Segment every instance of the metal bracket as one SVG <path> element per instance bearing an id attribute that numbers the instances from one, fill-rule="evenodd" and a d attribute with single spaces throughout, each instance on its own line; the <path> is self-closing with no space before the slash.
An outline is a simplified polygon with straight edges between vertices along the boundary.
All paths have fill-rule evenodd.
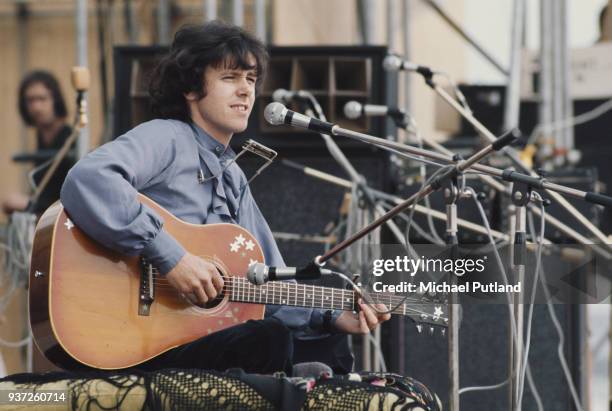
<path id="1" fill-rule="evenodd" d="M 531 199 L 531 194 L 532 190 L 531 186 L 525 183 L 513 182 L 512 194 L 511 198 L 514 205 L 518 207 L 523 207 L 527 205 Z"/>

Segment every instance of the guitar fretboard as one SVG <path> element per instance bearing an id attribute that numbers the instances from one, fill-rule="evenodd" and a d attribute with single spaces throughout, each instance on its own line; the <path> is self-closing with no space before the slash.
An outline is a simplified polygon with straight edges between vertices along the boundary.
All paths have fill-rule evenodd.
<path id="1" fill-rule="evenodd" d="M 252 284 L 247 280 L 243 278 L 233 277 L 232 282 L 230 300 L 238 302 L 246 302 L 264 304 L 298 306 L 302 307 L 347 310 L 354 310 L 355 302 L 354 292 L 350 290 L 285 282 L 271 282 L 260 286 Z"/>
<path id="2" fill-rule="evenodd" d="M 238 302 L 244 302 L 264 304 L 295 306 L 313 308 L 334 309 L 350 311 L 355 309 L 358 296 L 354 291 L 343 289 L 286 282 L 271 282 L 260 286 L 252 284 L 246 279 L 238 277 L 232 277 L 230 292 L 230 300 Z M 375 294 L 371 295 L 376 303 L 383 304 L 388 310 L 397 306 L 393 313 L 416 317 L 422 312 L 417 306 L 422 305 L 411 302 L 402 301 L 401 297 L 392 295 Z"/>

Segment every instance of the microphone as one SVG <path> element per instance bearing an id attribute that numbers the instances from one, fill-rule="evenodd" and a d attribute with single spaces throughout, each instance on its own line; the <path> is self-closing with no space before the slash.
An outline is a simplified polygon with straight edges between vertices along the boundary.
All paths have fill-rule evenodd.
<path id="1" fill-rule="evenodd" d="M 300 268 L 292 267 L 274 267 L 268 266 L 262 263 L 255 263 L 250 265 L 247 272 L 247 278 L 252 284 L 261 285 L 271 281 L 278 281 L 296 279 L 316 279 L 321 277 L 321 275 L 327 275 L 332 274 L 331 270 L 321 268 L 314 263 L 310 263 L 309 265 Z"/>
<path id="2" fill-rule="evenodd" d="M 438 74 L 440 72 L 435 71 L 430 68 L 426 66 L 419 65 L 402 59 L 395 55 L 388 55 L 383 61 L 383 66 L 386 71 L 408 71 L 417 72 L 421 74 L 426 77 L 430 77 L 434 74 Z"/>
<path id="3" fill-rule="evenodd" d="M 71 82 L 73 86 L 77 91 L 81 92 L 88 91 L 90 84 L 90 73 L 88 68 L 80 66 L 74 66 L 71 71 Z"/>
<path id="4" fill-rule="evenodd" d="M 77 66 L 72 68 L 71 73 L 71 81 L 73 86 L 77 91 L 77 103 L 78 123 L 80 127 L 84 127 L 88 124 L 87 109 L 87 102 L 84 98 L 84 93 L 89 89 L 90 83 L 90 73 L 87 67 Z"/>
<path id="5" fill-rule="evenodd" d="M 405 116 L 405 112 L 401 109 L 397 108 L 392 108 L 383 105 L 363 104 L 353 100 L 346 103 L 344 107 L 344 112 L 345 116 L 349 119 L 359 119 L 362 115 L 369 116 L 384 116 L 388 115 L 392 117 L 401 116 Z"/>
<path id="6" fill-rule="evenodd" d="M 357 119 L 363 115 L 368 116 L 388 116 L 393 119 L 398 127 L 406 128 L 408 123 L 407 115 L 404 110 L 397 108 L 393 108 L 382 105 L 362 104 L 356 101 L 348 101 L 344 107 L 344 114 L 349 119 Z"/>
<path id="7" fill-rule="evenodd" d="M 281 88 L 274 90 L 272 97 L 273 101 L 281 103 L 286 104 L 290 102 L 295 99 L 296 100 L 304 100 L 309 101 L 309 97 L 308 93 L 302 90 L 291 91 Z"/>
<path id="8" fill-rule="evenodd" d="M 272 102 L 267 105 L 264 111 L 264 117 L 269 124 L 274 125 L 279 125 L 286 124 L 291 126 L 304 128 L 326 134 L 333 134 L 333 129 L 336 125 L 331 123 L 322 121 L 318 119 L 301 114 L 288 109 L 282 104 L 278 102 Z"/>

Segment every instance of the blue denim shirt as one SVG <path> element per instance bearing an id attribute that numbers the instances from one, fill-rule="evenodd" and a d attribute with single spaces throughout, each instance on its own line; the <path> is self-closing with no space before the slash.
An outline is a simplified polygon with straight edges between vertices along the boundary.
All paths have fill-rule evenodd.
<path id="1" fill-rule="evenodd" d="M 103 245 L 126 255 L 143 255 L 164 274 L 170 271 L 187 251 L 163 228 L 163 220 L 151 209 L 138 201 L 137 193 L 144 194 L 184 221 L 195 224 L 218 223 L 237 223 L 254 235 L 262 247 L 267 265 L 284 267 L 284 262 L 267 223 L 255 202 L 243 172 L 233 160 L 236 155 L 230 147 L 226 147 L 195 125 L 175 120 L 161 120 L 157 119 L 141 124 L 115 140 L 100 147 L 83 158 L 70 170 L 61 191 L 61 201 L 73 220 L 83 231 Z M 323 323 L 323 310 L 271 305 L 266 307 L 266 315 L 278 318 L 299 336 L 313 336 Z M 202 169 L 206 181 L 202 184 L 197 180 Z M 334 322 L 340 312 L 336 312 L 332 318 Z"/>

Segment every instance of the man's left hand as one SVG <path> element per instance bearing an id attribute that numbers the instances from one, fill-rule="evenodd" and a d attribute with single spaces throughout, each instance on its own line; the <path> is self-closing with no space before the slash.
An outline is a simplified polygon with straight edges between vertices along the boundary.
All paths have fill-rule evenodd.
<path id="1" fill-rule="evenodd" d="M 363 302 L 360 298 L 358 302 L 360 309 L 360 311 L 356 314 L 352 312 L 345 311 L 338 317 L 335 323 L 335 329 L 341 332 L 353 334 L 367 334 L 372 331 L 381 323 L 390 319 L 392 314 L 388 313 L 383 314 L 378 311 L 385 312 L 389 309 L 383 304 L 378 304 L 374 306 L 371 306 Z"/>

